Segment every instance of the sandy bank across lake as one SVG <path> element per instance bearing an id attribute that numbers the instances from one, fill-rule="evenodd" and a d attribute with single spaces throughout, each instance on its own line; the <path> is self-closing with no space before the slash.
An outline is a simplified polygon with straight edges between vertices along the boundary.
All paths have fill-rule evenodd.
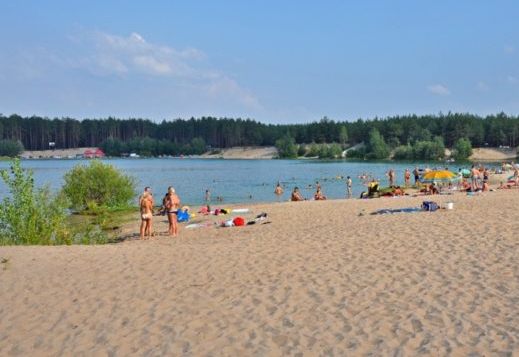
<path id="1" fill-rule="evenodd" d="M 251 206 L 254 214 L 268 212 L 271 223 L 244 227 L 184 229 L 176 240 L 163 235 L 152 241 L 130 240 L 120 244 L 101 246 L 41 247 L 0 247 L 0 355 L 195 355 L 285 355 L 289 354 L 380 355 L 467 355 L 474 353 L 485 355 L 513 354 L 519 352 L 519 218 L 519 190 L 503 190 L 472 197 L 464 195 L 433 197 L 439 202 L 454 201 L 454 210 L 369 216 L 375 209 L 418 206 L 424 199 L 410 197 L 393 199 L 316 201 Z M 160 231 L 167 230 L 161 216 L 155 220 Z M 137 220 L 125 229 L 136 231 Z"/>

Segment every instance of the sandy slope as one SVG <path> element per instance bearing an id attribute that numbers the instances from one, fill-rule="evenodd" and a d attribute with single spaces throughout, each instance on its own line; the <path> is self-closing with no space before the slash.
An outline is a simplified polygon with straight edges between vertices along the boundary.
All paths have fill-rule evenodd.
<path id="1" fill-rule="evenodd" d="M 488 148 L 477 148 L 473 149 L 473 153 L 470 158 L 473 161 L 506 161 L 515 160 L 517 156 L 517 149 L 510 149 Z"/>
<path id="2" fill-rule="evenodd" d="M 484 355 L 519 352 L 519 212 L 519 190 L 490 192 L 478 197 L 459 196 L 435 198 L 441 202 L 455 201 L 455 209 L 451 211 L 372 216 L 367 214 L 379 207 L 403 207 L 420 205 L 422 198 L 287 203 L 254 206 L 254 212 L 268 211 L 272 224 L 243 227 L 183 230 L 177 239 L 161 236 L 153 241 L 130 240 L 120 244 L 104 246 L 44 247 L 0 247 L 0 256 L 9 260 L 0 267 L 0 355 L 205 355 L 319 355 L 418 355 L 467 355 L 474 352 Z M 158 227 L 164 232 L 163 218 Z M 127 229 L 136 230 L 136 223 Z"/>
<path id="3" fill-rule="evenodd" d="M 233 148 L 221 149 L 220 153 L 214 155 L 209 152 L 200 156 L 206 158 L 212 158 L 235 159 L 271 159 L 278 156 L 277 148 L 273 147 L 231 147 Z"/>
<path id="4" fill-rule="evenodd" d="M 66 158 L 70 157 L 74 158 L 78 155 L 83 155 L 86 150 L 94 151 L 98 148 L 92 147 L 85 147 L 81 148 L 64 149 L 46 150 L 42 150 L 24 151 L 21 155 L 22 158 L 48 158 L 57 157 Z"/>

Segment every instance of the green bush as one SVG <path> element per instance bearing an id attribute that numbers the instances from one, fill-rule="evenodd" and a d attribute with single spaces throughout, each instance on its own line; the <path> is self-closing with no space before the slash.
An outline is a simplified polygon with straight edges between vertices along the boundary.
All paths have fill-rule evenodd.
<path id="1" fill-rule="evenodd" d="M 35 189 L 32 172 L 22 169 L 20 162 L 18 159 L 11 161 L 10 170 L 1 170 L 0 175 L 10 194 L 4 198 L 0 207 L 0 245 L 33 245 L 72 244 L 72 236 L 67 227 L 66 220 L 67 216 L 64 201 L 59 197 L 52 196 L 47 188 Z"/>
<path id="2" fill-rule="evenodd" d="M 347 151 L 346 156 L 347 158 L 354 159 L 364 159 L 366 154 L 364 148 L 359 148 L 361 149 L 351 149 Z"/>
<path id="3" fill-rule="evenodd" d="M 367 146 L 367 153 L 366 157 L 369 159 L 385 159 L 389 157 L 390 152 L 389 148 L 384 139 L 380 133 L 377 129 L 372 129 L 369 135 L 369 140 Z"/>
<path id="4" fill-rule="evenodd" d="M 12 140 L 0 140 L 0 156 L 12 157 L 16 157 L 20 155 L 24 150 L 24 148 L 21 142 L 20 141 Z"/>
<path id="5" fill-rule="evenodd" d="M 113 166 L 109 164 L 105 164 L 97 160 L 92 160 L 88 166 L 82 165 L 78 165 L 64 175 L 64 181 L 63 192 L 70 202 L 72 208 L 78 211 L 94 210 L 98 207 L 104 207 L 110 209 L 128 207 L 135 194 L 135 178 L 123 174 Z"/>
<path id="6" fill-rule="evenodd" d="M 311 143 L 308 151 L 306 155 L 306 156 L 311 157 L 318 157 L 320 154 L 320 147 L 317 143 L 313 142 L 314 143 Z"/>
<path id="7" fill-rule="evenodd" d="M 297 152 L 298 148 L 293 137 L 292 137 L 287 134 L 287 135 L 276 141 L 275 145 L 278 150 L 279 156 L 281 158 L 296 158 L 297 156 Z"/>
<path id="8" fill-rule="evenodd" d="M 307 152 L 306 147 L 304 144 L 300 144 L 298 147 L 297 154 L 298 157 L 302 157 L 306 155 Z"/>
<path id="9" fill-rule="evenodd" d="M 413 158 L 419 160 L 439 160 L 443 158 L 445 154 L 445 148 L 442 137 L 436 137 L 431 141 L 419 141 L 414 144 L 413 149 Z"/>
<path id="10" fill-rule="evenodd" d="M 396 147 L 396 148 L 394 152 L 393 157 L 395 160 L 412 160 L 414 157 L 413 152 L 413 148 L 409 145 L 403 145 Z"/>
<path id="11" fill-rule="evenodd" d="M 453 148 L 453 155 L 456 160 L 467 160 L 472 154 L 472 146 L 470 140 L 466 138 L 461 138 L 456 141 L 456 142 Z"/>

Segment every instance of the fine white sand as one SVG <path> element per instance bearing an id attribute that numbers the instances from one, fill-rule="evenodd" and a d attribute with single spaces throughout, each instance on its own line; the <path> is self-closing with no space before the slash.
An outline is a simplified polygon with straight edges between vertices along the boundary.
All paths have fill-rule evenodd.
<path id="1" fill-rule="evenodd" d="M 412 207 L 420 204 L 424 198 L 407 198 L 286 203 L 252 206 L 254 213 L 268 212 L 271 223 L 244 227 L 183 229 L 178 239 L 162 235 L 151 241 L 128 240 L 123 243 L 103 246 L 43 247 L 0 247 L 0 355 L 223 355 L 236 356 L 259 355 L 441 355 L 495 355 L 519 353 L 519 212 L 519 190 L 504 190 L 473 197 L 462 195 L 432 198 L 441 203 L 454 201 L 454 210 L 374 216 L 368 214 L 378 208 Z M 161 232 L 167 228 L 161 216 L 154 221 Z M 137 220 L 124 230 L 137 232 Z"/>

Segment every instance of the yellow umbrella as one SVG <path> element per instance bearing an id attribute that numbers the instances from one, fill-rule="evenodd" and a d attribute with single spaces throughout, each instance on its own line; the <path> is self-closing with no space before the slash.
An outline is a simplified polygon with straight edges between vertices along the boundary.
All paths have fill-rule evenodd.
<path id="1" fill-rule="evenodd" d="M 450 171 L 446 170 L 436 170 L 425 173 L 422 177 L 422 178 L 421 182 L 425 183 L 440 182 L 449 182 L 454 181 L 459 179 L 458 175 Z"/>

